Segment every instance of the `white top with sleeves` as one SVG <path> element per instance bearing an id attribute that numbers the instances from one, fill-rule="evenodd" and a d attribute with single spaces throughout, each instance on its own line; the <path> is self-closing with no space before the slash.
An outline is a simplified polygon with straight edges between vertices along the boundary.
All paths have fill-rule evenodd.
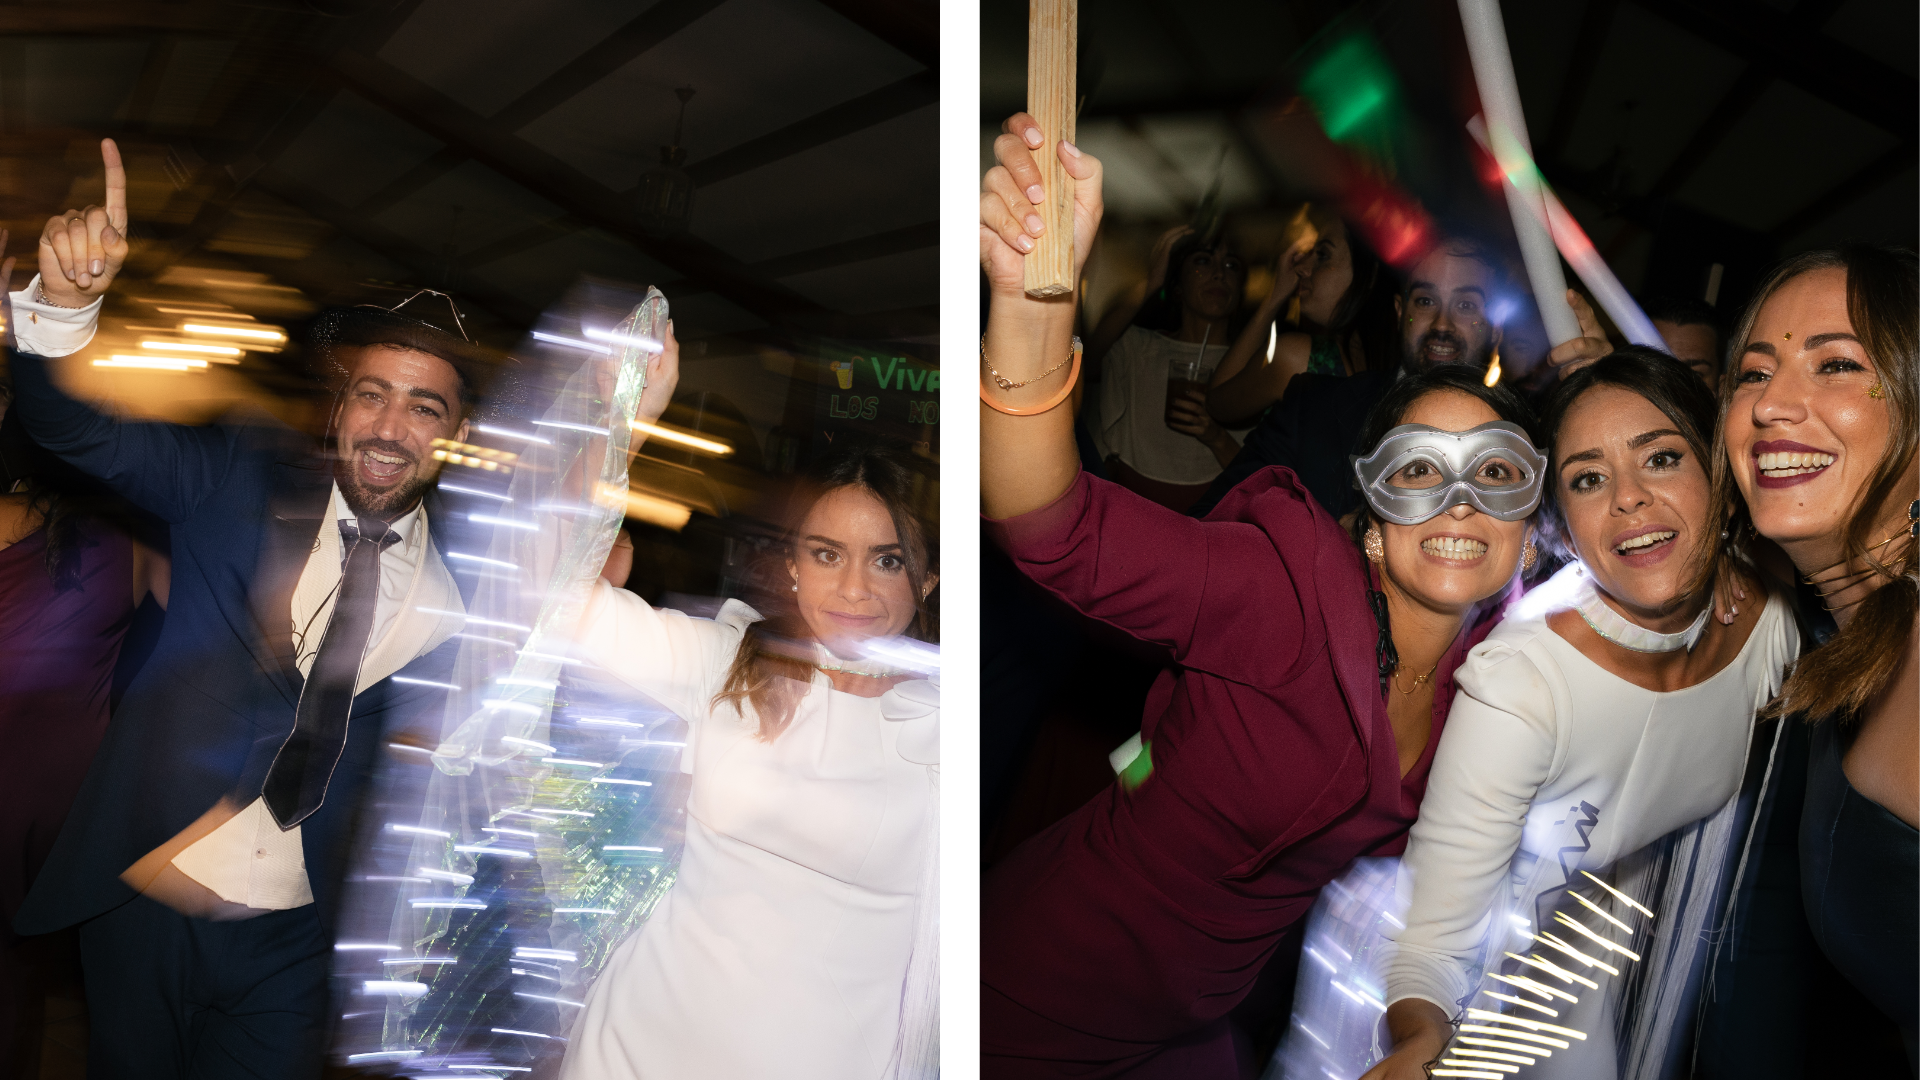
<path id="1" fill-rule="evenodd" d="M 1203 358 L 1200 344 L 1181 341 L 1138 326 L 1129 328 L 1113 346 L 1103 361 L 1101 379 L 1092 397 L 1089 429 L 1100 456 L 1114 455 L 1147 478 L 1171 484 L 1194 485 L 1210 483 L 1223 469 L 1212 450 L 1196 438 L 1169 428 L 1164 421 L 1171 361 Z M 1215 340 L 1207 342 L 1203 357 L 1216 367 L 1233 342 Z M 1236 437 L 1243 437 L 1250 427 L 1230 429 Z"/>
<path id="2" fill-rule="evenodd" d="M 1473 650 L 1457 675 L 1459 689 L 1435 756 L 1429 785 L 1403 859 L 1400 890 L 1408 913 L 1385 965 L 1386 1001 L 1421 997 L 1455 1017 L 1473 990 L 1468 973 L 1506 889 L 1531 892 L 1529 881 L 1560 894 L 1582 868 L 1597 873 L 1675 830 L 1716 813 L 1736 795 L 1742 778 L 1755 713 L 1774 696 L 1800 641 L 1786 601 L 1774 595 L 1734 661 L 1702 683 L 1667 694 L 1641 688 L 1601 668 L 1548 627 L 1544 613 L 1510 618 Z M 1566 593 L 1567 576 L 1585 572 L 1575 562 L 1542 589 Z M 1531 896 L 1514 896 L 1521 918 L 1534 919 Z"/>
<path id="3" fill-rule="evenodd" d="M 887 1068 L 900 1024 L 902 989 L 914 938 L 917 892 L 937 838 L 929 834 L 938 746 L 937 699 L 927 681 L 906 682 L 876 699 L 838 692 L 817 672 L 789 727 L 771 743 L 757 738 L 758 720 L 713 702 L 756 611 L 729 600 L 711 621 L 661 609 L 597 581 L 579 640 L 583 656 L 690 722 L 683 767 L 692 774 L 684 852 L 675 884 L 646 923 L 617 947 L 586 998 L 560 1075 L 568 1080 L 735 1078 L 878 1078 Z"/>

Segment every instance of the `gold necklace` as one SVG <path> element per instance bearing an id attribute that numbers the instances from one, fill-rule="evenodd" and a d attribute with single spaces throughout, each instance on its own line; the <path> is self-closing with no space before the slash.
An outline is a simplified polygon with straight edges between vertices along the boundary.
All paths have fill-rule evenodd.
<path id="1" fill-rule="evenodd" d="M 1437 672 L 1438 662 L 1425 674 L 1414 675 L 1412 689 L 1401 691 L 1397 679 L 1399 670 L 1398 666 L 1391 677 L 1394 688 L 1405 696 L 1411 696 Z"/>

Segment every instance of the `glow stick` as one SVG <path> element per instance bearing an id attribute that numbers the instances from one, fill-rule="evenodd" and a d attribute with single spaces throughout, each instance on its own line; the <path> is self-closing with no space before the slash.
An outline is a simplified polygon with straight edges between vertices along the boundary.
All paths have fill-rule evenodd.
<path id="1" fill-rule="evenodd" d="M 1633 343 L 1670 351 L 1669 347 L 1605 262 L 1577 222 L 1540 176 L 1536 164 L 1528 157 L 1511 163 L 1512 167 L 1523 169 L 1533 177 L 1543 198 L 1547 224 L 1556 247 L 1574 269 L 1582 282 L 1624 335 Z M 1504 176 L 1510 164 L 1494 153 L 1483 117 L 1475 116 L 1466 127 L 1477 143 L 1500 163 Z M 1630 905 L 1640 906 L 1622 895 Z"/>
<path id="2" fill-rule="evenodd" d="M 1551 343 L 1556 346 L 1582 336 L 1575 316 L 1566 303 L 1566 285 L 1555 246 L 1546 224 L 1549 218 L 1536 176 L 1532 170 L 1508 168 L 1510 162 L 1532 158 L 1498 0 L 1460 0 L 1458 4 L 1482 107 L 1489 119 L 1495 159 L 1503 165 L 1503 186 L 1533 293 Z"/>

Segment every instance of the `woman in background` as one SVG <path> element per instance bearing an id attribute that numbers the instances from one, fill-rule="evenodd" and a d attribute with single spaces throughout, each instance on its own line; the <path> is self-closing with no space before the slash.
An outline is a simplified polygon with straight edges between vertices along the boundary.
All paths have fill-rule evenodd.
<path id="1" fill-rule="evenodd" d="M 40 1037 L 19 1023 L 35 994 L 23 942 L 12 930 L 13 917 L 51 849 L 108 725 L 114 669 L 136 609 L 150 593 L 163 609 L 168 594 L 169 560 L 132 538 L 125 506 L 94 482 L 31 442 L 17 416 L 8 410 L 0 422 L 0 586 L 0 743 L 9 749 L 0 756 L 0 1064 L 10 1068 L 22 1049 L 17 1041 Z M 23 1048 L 29 1058 L 37 1056 L 37 1045 Z"/>
<path id="2" fill-rule="evenodd" d="M 1210 239 L 1183 225 L 1164 234 L 1155 245 L 1149 277 L 1106 313 L 1088 340 L 1085 377 L 1095 385 L 1084 414 L 1095 451 L 1113 481 L 1166 506 L 1184 511 L 1240 449 L 1239 439 L 1207 413 L 1205 390 L 1230 341 L 1232 316 L 1240 307 L 1246 279 L 1246 264 L 1225 232 Z M 1149 300 L 1171 327 L 1136 325 L 1136 318 Z"/>
<path id="3" fill-rule="evenodd" d="M 1316 234 L 1312 247 L 1301 253 L 1291 249 L 1282 257 L 1273 286 L 1216 371 L 1207 398 L 1208 411 L 1219 422 L 1232 426 L 1251 424 L 1282 397 L 1294 374 L 1352 375 L 1373 365 L 1389 365 L 1396 361 L 1395 276 L 1374 251 L 1338 216 L 1315 215 Z M 1274 335 L 1271 360 L 1265 359 L 1270 332 L 1294 297 L 1300 301 L 1300 329 Z"/>

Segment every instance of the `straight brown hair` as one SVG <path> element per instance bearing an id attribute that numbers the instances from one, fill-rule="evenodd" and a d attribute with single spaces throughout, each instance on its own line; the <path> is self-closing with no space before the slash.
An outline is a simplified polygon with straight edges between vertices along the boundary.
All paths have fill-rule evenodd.
<path id="1" fill-rule="evenodd" d="M 1920 347 L 1916 341 L 1916 295 L 1920 290 L 1914 251 L 1881 247 L 1853 246 L 1805 252 L 1779 265 L 1749 303 L 1728 339 L 1713 465 L 1714 520 L 1722 520 L 1736 537 L 1752 527 L 1726 451 L 1727 420 L 1739 373 L 1738 364 L 1764 302 L 1789 281 L 1810 272 L 1837 268 L 1846 271 L 1848 315 L 1878 378 L 1890 410 L 1890 438 L 1878 464 L 1856 496 L 1843 530 L 1844 561 L 1860 560 L 1892 580 L 1861 601 L 1847 626 L 1795 662 L 1778 697 L 1761 714 L 1766 717 L 1799 714 L 1811 721 L 1857 719 L 1894 678 L 1905 652 L 1890 643 L 1907 641 L 1914 632 L 1920 597 L 1915 581 L 1917 544 L 1908 543 L 1897 557 L 1884 563 L 1873 549 L 1886 537 L 1876 534 L 1889 501 L 1911 499 L 1915 492 L 1896 492 L 1916 460 L 1916 427 L 1920 425 Z"/>
<path id="2" fill-rule="evenodd" d="M 828 494 L 847 487 L 862 488 L 886 506 L 902 549 L 906 575 L 917 610 L 907 633 L 928 643 L 938 641 L 937 599 L 923 593 L 925 584 L 938 568 L 937 534 L 914 510 L 929 493 L 930 476 L 907 448 L 882 440 L 860 440 L 825 456 L 796 484 L 788 503 L 782 539 L 761 557 L 754 605 L 764 618 L 748 627 L 713 705 L 731 704 L 744 719 L 749 704 L 758 720 L 758 739 L 773 742 L 791 723 L 800 702 L 810 688 L 815 668 L 812 649 L 815 638 L 791 598 L 785 564 L 793 555 L 793 539 L 813 507 Z"/>

